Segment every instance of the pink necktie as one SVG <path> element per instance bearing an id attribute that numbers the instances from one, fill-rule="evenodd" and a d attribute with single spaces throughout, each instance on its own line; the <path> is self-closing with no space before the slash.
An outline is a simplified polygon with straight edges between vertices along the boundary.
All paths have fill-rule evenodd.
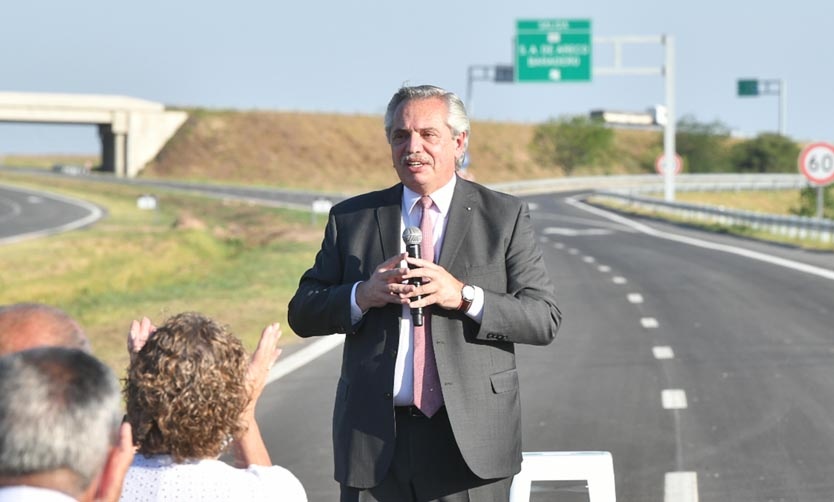
<path id="1" fill-rule="evenodd" d="M 414 375 L 414 405 L 430 418 L 442 406 L 443 400 L 433 347 L 431 339 L 431 317 L 429 308 L 424 308 L 424 326 L 414 326 L 413 335 L 414 355 L 413 359 Z M 433 201 L 429 196 L 423 196 L 420 200 L 422 211 L 420 227 L 422 235 L 421 254 L 422 258 L 434 262 L 434 248 L 432 226 L 430 211 Z"/>

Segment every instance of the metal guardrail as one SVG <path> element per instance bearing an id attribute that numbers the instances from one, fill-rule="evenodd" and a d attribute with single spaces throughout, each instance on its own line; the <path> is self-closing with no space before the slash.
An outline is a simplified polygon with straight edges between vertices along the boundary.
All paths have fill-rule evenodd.
<path id="1" fill-rule="evenodd" d="M 520 195 L 531 195 L 565 191 L 610 189 L 619 191 L 626 190 L 630 192 L 664 192 L 664 177 L 655 174 L 645 175 L 621 175 L 555 178 L 499 183 L 489 185 L 493 189 Z M 721 173 L 719 174 L 681 174 L 675 176 L 675 188 L 679 191 L 759 190 L 799 189 L 810 185 L 802 174 L 743 174 Z"/>
<path id="2" fill-rule="evenodd" d="M 689 221 L 713 223 L 722 226 L 746 226 L 758 231 L 763 231 L 793 239 L 807 239 L 830 243 L 834 238 L 834 220 L 806 217 L 777 215 L 753 211 L 736 210 L 700 204 L 669 202 L 663 200 L 614 192 L 599 192 L 594 195 L 595 199 L 626 201 L 631 208 L 658 212 Z"/>
<path id="3" fill-rule="evenodd" d="M 777 215 L 753 211 L 736 210 L 701 204 L 671 202 L 639 195 L 652 192 L 662 193 L 664 189 L 663 178 L 657 175 L 632 175 L 628 176 L 613 176 L 562 178 L 506 183 L 492 186 L 496 189 L 522 195 L 529 195 L 563 191 L 592 190 L 596 199 L 624 201 L 636 209 L 658 212 L 685 220 L 717 224 L 723 226 L 746 226 L 758 231 L 762 231 L 792 239 L 807 239 L 829 243 L 834 241 L 834 220 L 806 217 Z M 685 174 L 676 176 L 675 187 L 677 191 L 728 191 L 801 189 L 811 185 L 801 174 Z"/>

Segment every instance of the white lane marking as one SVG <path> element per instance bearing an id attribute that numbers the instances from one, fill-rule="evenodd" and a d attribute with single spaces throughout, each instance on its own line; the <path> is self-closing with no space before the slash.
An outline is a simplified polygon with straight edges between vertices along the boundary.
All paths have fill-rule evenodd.
<path id="1" fill-rule="evenodd" d="M 623 277 L 619 276 L 616 276 L 612 278 L 612 282 L 613 282 L 616 284 L 624 284 L 628 281 Z"/>
<path id="2" fill-rule="evenodd" d="M 630 233 L 635 233 L 636 231 L 632 228 L 614 223 L 613 224 L 605 221 L 601 221 L 597 219 L 587 218 L 569 217 L 561 214 L 543 213 L 537 213 L 532 216 L 537 219 L 544 219 L 577 224 L 584 227 L 597 228 L 605 228 L 612 231 Z"/>
<path id="3" fill-rule="evenodd" d="M 698 493 L 697 473 L 692 471 L 679 471 L 677 472 L 667 472 L 665 475 L 664 502 L 698 502 L 699 498 Z"/>
<path id="4" fill-rule="evenodd" d="M 564 244 L 560 242 L 557 242 L 553 244 L 554 248 L 559 249 L 564 249 L 565 247 L 565 245 Z"/>
<path id="5" fill-rule="evenodd" d="M 593 263 L 596 261 L 594 257 L 589 256 L 585 256 L 584 258 L 583 256 L 583 261 L 587 263 Z"/>
<path id="6" fill-rule="evenodd" d="M 610 272 L 611 268 L 610 266 L 604 265 L 600 265 L 598 268 L 599 271 L 605 273 Z"/>
<path id="7" fill-rule="evenodd" d="M 667 346 L 656 346 L 652 348 L 653 354 L 656 359 L 663 360 L 674 359 L 674 353 L 671 347 Z"/>
<path id="8" fill-rule="evenodd" d="M 672 410 L 679 409 L 687 409 L 687 398 L 684 390 L 678 389 L 666 389 L 662 391 L 662 405 L 664 409 Z"/>
<path id="9" fill-rule="evenodd" d="M 324 337 L 317 341 L 287 357 L 279 360 L 272 368 L 267 379 L 267 383 L 273 382 L 283 377 L 342 344 L 345 338 L 345 334 L 335 334 Z"/>
<path id="10" fill-rule="evenodd" d="M 629 293 L 627 296 L 629 302 L 634 304 L 638 304 L 643 303 L 644 300 L 642 295 L 638 293 Z"/>
<path id="11" fill-rule="evenodd" d="M 654 329 L 659 327 L 659 323 L 658 322 L 655 318 L 649 317 L 645 317 L 640 319 L 641 325 L 645 328 L 650 329 Z"/>
<path id="12" fill-rule="evenodd" d="M 31 203 L 32 204 L 38 204 L 42 202 L 43 202 L 43 198 L 38 196 L 32 195 L 31 195 L 27 197 L 27 202 Z"/>
<path id="13" fill-rule="evenodd" d="M 669 233 L 654 229 L 648 226 L 628 219 L 616 214 L 587 205 L 573 198 L 568 198 L 565 203 L 631 227 L 646 234 L 659 238 L 675 241 L 694 246 L 733 254 L 806 273 L 834 281 L 834 270 L 815 266 L 759 252 L 733 246 L 706 241 L 686 236 Z"/>
<path id="14" fill-rule="evenodd" d="M 590 229 L 577 229 L 565 227 L 548 227 L 543 230 L 544 235 L 582 236 L 600 236 L 609 235 L 613 233 L 612 231 L 604 229 L 588 228 Z"/>
<path id="15" fill-rule="evenodd" d="M 539 204 L 534 202 L 530 202 L 529 204 L 528 202 L 528 208 L 530 211 L 534 211 L 538 209 L 539 208 Z"/>
<path id="16" fill-rule="evenodd" d="M 568 248 L 568 253 L 572 255 L 576 255 L 579 254 L 579 250 L 575 248 L 570 248 L 569 250 Z"/>

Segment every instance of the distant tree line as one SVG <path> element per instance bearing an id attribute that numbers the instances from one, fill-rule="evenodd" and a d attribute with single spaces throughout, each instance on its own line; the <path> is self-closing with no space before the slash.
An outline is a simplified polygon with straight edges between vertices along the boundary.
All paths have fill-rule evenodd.
<path id="1" fill-rule="evenodd" d="M 775 133 L 763 133 L 749 139 L 739 139 L 731 136 L 729 127 L 719 121 L 706 123 L 697 121 L 693 116 L 687 115 L 678 120 L 676 134 L 676 149 L 684 163 L 684 173 L 796 173 L 800 145 L 789 138 Z M 615 147 L 615 132 L 600 121 L 584 116 L 565 116 L 540 124 L 535 128 L 529 149 L 532 158 L 545 167 L 551 167 L 567 176 L 583 171 L 594 172 L 608 172 L 606 164 L 617 163 L 622 165 L 637 166 L 638 172 L 655 172 L 654 159 L 663 152 L 662 134 L 658 134 L 655 142 L 637 158 L 629 159 L 623 157 L 629 155 Z M 816 193 L 814 188 L 807 188 L 802 193 L 802 206 L 795 211 L 801 215 L 815 215 Z M 834 187 L 828 186 L 825 213 L 834 215 Z"/>

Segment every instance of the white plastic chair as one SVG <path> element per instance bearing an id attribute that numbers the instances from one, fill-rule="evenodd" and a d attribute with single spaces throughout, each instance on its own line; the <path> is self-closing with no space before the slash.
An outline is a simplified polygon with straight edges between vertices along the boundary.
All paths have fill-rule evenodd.
<path id="1" fill-rule="evenodd" d="M 531 485 L 533 481 L 557 481 L 586 480 L 590 502 L 616 502 L 614 473 L 612 456 L 609 452 L 599 451 L 578 451 L 574 452 L 524 452 L 520 473 L 515 476 L 512 483 L 510 495 L 510 502 L 530 502 Z"/>

